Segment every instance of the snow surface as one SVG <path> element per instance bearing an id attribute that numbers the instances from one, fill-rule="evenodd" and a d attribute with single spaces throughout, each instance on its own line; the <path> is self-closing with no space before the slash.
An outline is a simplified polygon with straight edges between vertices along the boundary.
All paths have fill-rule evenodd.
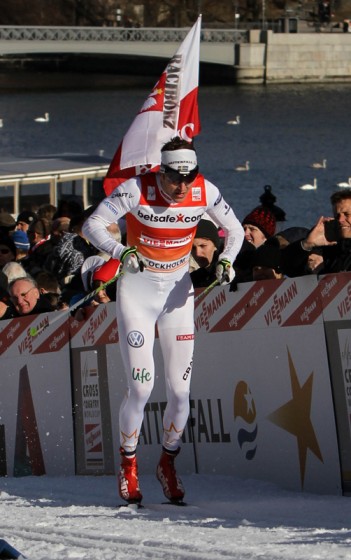
<path id="1" fill-rule="evenodd" d="M 0 537 L 30 560 L 111 560 L 142 560 L 217 560 L 221 558 L 243 560 L 288 560 L 351 559 L 351 497 L 325 496 L 286 491 L 270 483 L 225 476 L 195 475 L 181 476 L 186 489 L 187 508 L 163 504 L 163 496 L 157 479 L 150 475 L 139 477 L 146 507 L 135 512 L 126 508 L 116 509 L 121 500 L 117 497 L 115 476 L 38 477 L 4 478 L 0 479 Z"/>

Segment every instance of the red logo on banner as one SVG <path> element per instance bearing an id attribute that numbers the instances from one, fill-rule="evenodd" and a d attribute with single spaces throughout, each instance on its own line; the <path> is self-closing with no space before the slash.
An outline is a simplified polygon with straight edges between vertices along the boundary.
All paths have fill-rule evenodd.
<path id="1" fill-rule="evenodd" d="M 313 291 L 299 306 L 292 314 L 281 326 L 291 326 L 306 325 L 313 324 L 322 314 L 322 307 L 320 297 L 320 290 L 318 285 Z"/>
<path id="2" fill-rule="evenodd" d="M 9 349 L 26 330 L 28 325 L 33 322 L 33 315 L 25 316 L 10 320 L 6 327 L 1 331 L 0 336 L 0 355 L 9 350 Z"/>
<path id="3" fill-rule="evenodd" d="M 56 352 L 62 349 L 69 341 L 69 329 L 68 322 L 65 322 L 62 326 L 55 330 L 55 332 L 48 336 L 36 350 L 31 353 L 35 354 L 51 352 Z"/>
<path id="4" fill-rule="evenodd" d="M 103 334 L 96 340 L 95 344 L 96 346 L 105 345 L 115 343 L 117 343 L 119 340 L 117 322 L 116 318 L 114 318 L 110 325 L 107 326 Z"/>
<path id="5" fill-rule="evenodd" d="M 340 273 L 327 275 L 322 278 L 319 283 L 319 291 L 322 303 L 323 309 L 327 308 L 347 286 L 345 296 L 341 302 L 337 307 L 338 317 L 343 318 L 350 312 L 351 306 L 350 288 L 347 287 L 351 279 L 350 273 Z"/>
<path id="6" fill-rule="evenodd" d="M 213 327 L 209 330 L 212 332 L 216 332 L 236 330 L 242 329 L 254 316 L 257 312 L 277 290 L 281 283 L 277 281 L 270 281 L 266 280 L 265 282 L 256 282 L 237 304 L 233 306 L 229 312 Z"/>

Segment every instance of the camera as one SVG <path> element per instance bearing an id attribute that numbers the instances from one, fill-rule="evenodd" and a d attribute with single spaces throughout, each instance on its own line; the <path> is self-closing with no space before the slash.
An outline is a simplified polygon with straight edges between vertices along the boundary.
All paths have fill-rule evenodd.
<path id="1" fill-rule="evenodd" d="M 333 241 L 338 241 L 340 238 L 339 224 L 338 224 L 337 220 L 333 219 L 335 220 L 330 220 L 325 222 L 324 224 L 325 236 L 327 240 L 328 241 L 332 242 Z"/>

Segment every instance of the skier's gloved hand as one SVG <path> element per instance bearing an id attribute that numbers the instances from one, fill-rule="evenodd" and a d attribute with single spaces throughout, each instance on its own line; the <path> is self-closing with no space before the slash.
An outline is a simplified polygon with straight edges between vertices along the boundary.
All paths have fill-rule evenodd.
<path id="1" fill-rule="evenodd" d="M 122 264 L 123 270 L 131 273 L 135 273 L 144 270 L 144 263 L 140 256 L 139 256 L 137 252 L 136 247 L 131 247 L 125 249 L 122 253 L 120 259 Z"/>
<path id="2" fill-rule="evenodd" d="M 216 268 L 216 272 L 215 270 L 216 277 L 220 285 L 223 285 L 231 283 L 235 276 L 235 272 L 230 261 L 227 259 L 222 259 L 217 263 Z"/>

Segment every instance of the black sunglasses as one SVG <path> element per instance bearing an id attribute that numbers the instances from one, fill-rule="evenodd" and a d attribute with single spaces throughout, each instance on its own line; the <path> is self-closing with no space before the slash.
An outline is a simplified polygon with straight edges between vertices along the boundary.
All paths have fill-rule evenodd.
<path id="1" fill-rule="evenodd" d="M 191 171 L 186 175 L 182 174 L 177 171 L 172 169 L 172 168 L 165 166 L 164 171 L 165 174 L 167 178 L 171 183 L 178 184 L 183 183 L 188 184 L 194 181 L 198 173 L 199 168 L 197 166 Z"/>

